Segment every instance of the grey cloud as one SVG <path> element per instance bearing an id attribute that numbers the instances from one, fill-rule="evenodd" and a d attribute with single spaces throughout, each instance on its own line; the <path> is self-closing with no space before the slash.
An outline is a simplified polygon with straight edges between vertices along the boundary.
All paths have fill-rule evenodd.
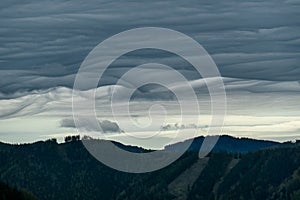
<path id="1" fill-rule="evenodd" d="M 124 132 L 119 126 L 116 122 L 114 122 L 107 120 L 102 120 L 104 121 L 99 121 L 99 123 L 102 129 L 103 133 L 120 133 Z M 66 119 L 62 119 L 60 123 L 60 127 L 69 128 L 76 128 L 76 126 L 73 119 L 71 118 L 64 118 Z M 88 129 L 90 131 L 96 131 L 99 129 L 91 129 L 92 126 L 89 126 Z"/>
<path id="2" fill-rule="evenodd" d="M 119 133 L 124 132 L 124 131 L 120 129 L 117 123 L 106 120 L 100 122 L 100 126 L 101 126 L 105 134 L 106 133 Z"/>
<path id="3" fill-rule="evenodd" d="M 201 126 L 194 124 L 180 124 L 176 123 L 174 124 L 167 124 L 160 127 L 160 130 L 163 131 L 181 130 L 184 129 L 201 129 L 209 127 L 207 126 Z"/>
<path id="4" fill-rule="evenodd" d="M 61 119 L 60 126 L 60 127 L 71 128 L 76 128 L 76 126 L 74 120 L 71 118 L 67 118 L 62 120 Z"/>
<path id="5" fill-rule="evenodd" d="M 0 7 L 0 34 L 4 37 L 0 37 L 0 92 L 8 94 L 19 92 L 53 88 L 60 86 L 72 88 L 75 75 L 81 62 L 93 47 L 106 38 L 121 31 L 142 26 L 158 26 L 176 29 L 191 36 L 204 46 L 216 61 L 223 76 L 232 78 L 243 79 L 279 81 L 292 81 L 299 80 L 300 75 L 299 66 L 300 61 L 299 50 L 300 39 L 299 35 L 300 1 L 246 1 L 232 0 L 226 1 L 200 2 L 195 0 L 187 1 L 110 1 L 99 1 L 93 0 L 83 4 L 80 0 L 68 1 L 44 1 L 30 0 L 25 2 L 4 0 Z M 103 80 L 103 84 L 112 84 L 129 67 L 134 66 L 136 58 L 142 62 L 147 62 L 156 59 L 158 63 L 169 59 L 168 63 L 191 79 L 198 79 L 193 70 L 183 62 L 179 62 L 167 54 L 157 58 L 157 54 L 145 55 L 141 54 L 134 57 L 125 57 L 115 64 L 113 69 L 107 72 L 107 77 Z"/>
<path id="6" fill-rule="evenodd" d="M 4 119 L 29 116 L 42 114 L 54 116 L 58 116 L 62 118 L 72 115 L 72 89 L 60 87 L 45 90 L 8 94 L 0 93 L 0 119 Z M 294 97 L 300 95 L 300 86 L 298 81 L 272 81 L 244 79 L 223 78 L 224 83 L 228 99 L 228 104 L 231 104 L 244 107 L 243 101 L 231 103 L 236 97 L 241 98 L 249 93 L 253 94 L 248 100 L 256 102 L 258 96 L 271 96 L 282 95 L 282 102 L 289 102 L 292 106 L 294 101 L 299 101 Z M 187 89 L 188 85 L 180 82 L 173 85 L 168 89 L 161 87 L 147 86 L 135 91 L 131 99 L 137 114 L 144 113 L 146 108 L 141 102 L 153 101 L 152 100 L 165 102 L 172 101 L 173 109 L 177 110 L 179 105 L 174 94 L 178 94 L 184 96 Z M 129 89 L 120 86 L 116 87 L 110 86 L 98 88 L 95 97 L 97 111 L 105 118 L 111 118 L 110 103 L 112 91 L 114 91 L 114 100 L 121 105 Z M 209 97 L 206 82 L 213 86 L 215 82 L 215 78 L 192 80 L 188 83 L 194 90 L 200 101 Z M 82 93 L 75 92 L 82 101 L 82 112 L 85 112 L 84 102 L 94 94 L 93 89 Z M 152 75 L 150 72 L 144 75 Z M 233 111 L 237 110 L 234 105 Z M 161 73 L 162 78 L 165 73 Z M 140 78 L 144 78 L 142 75 Z"/>

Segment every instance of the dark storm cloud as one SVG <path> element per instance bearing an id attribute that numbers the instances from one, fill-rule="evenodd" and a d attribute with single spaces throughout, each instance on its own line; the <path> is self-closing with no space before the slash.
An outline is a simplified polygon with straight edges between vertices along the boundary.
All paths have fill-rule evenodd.
<path id="1" fill-rule="evenodd" d="M 277 81 L 298 81 L 300 76 L 300 11 L 300 1 L 267 0 L 262 2 L 253 0 L 249 1 L 232 0 L 226 1 L 200 2 L 195 0 L 189 1 L 98 1 L 94 0 L 86 2 L 77 0 L 69 1 L 32 0 L 24 1 L 3 0 L 0 7 L 0 92 L 2 97 L 8 98 L 34 90 L 45 89 L 61 86 L 72 87 L 75 75 L 80 64 L 91 49 L 104 39 L 119 32 L 132 28 L 147 26 L 156 26 L 170 28 L 180 31 L 194 38 L 205 47 L 215 60 L 223 76 L 229 78 Z M 166 53 L 156 59 L 157 54 L 145 56 L 142 52 L 132 57 L 128 56 L 115 63 L 112 69 L 108 71 L 102 84 L 113 84 L 129 67 L 155 59 L 169 64 L 182 72 L 191 79 L 198 78 L 192 70 L 183 62 L 182 62 Z"/>

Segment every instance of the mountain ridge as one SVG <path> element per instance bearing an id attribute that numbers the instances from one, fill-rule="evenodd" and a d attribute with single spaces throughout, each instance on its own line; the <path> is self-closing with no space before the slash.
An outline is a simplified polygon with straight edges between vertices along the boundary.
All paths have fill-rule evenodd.
<path id="1" fill-rule="evenodd" d="M 181 195 L 186 199 L 230 199 L 230 195 L 247 199 L 257 199 L 261 197 L 284 197 L 286 190 L 291 191 L 290 198 L 281 199 L 291 199 L 297 195 L 300 188 L 299 176 L 294 175 L 293 181 L 288 181 L 300 164 L 300 148 L 299 143 L 273 143 L 264 149 L 257 149 L 246 152 L 232 150 L 245 150 L 228 145 L 230 151 L 220 151 L 224 146 L 208 154 L 208 160 L 200 174 L 194 177 L 195 181 L 189 181 L 188 175 L 193 165 L 199 161 L 198 152 L 192 149 L 183 154 L 177 161 L 162 169 L 154 172 L 142 174 L 130 174 L 114 170 L 97 161 L 84 147 L 80 140 L 59 144 L 54 139 L 30 144 L 18 145 L 0 144 L 0 182 L 4 182 L 18 189 L 24 189 L 31 192 L 39 199 L 113 199 L 176 199 L 177 191 L 183 189 Z M 120 143 L 116 143 L 122 149 L 142 153 L 148 151 L 137 147 L 124 145 Z M 237 143 L 242 140 L 228 136 L 222 136 L 217 144 L 222 146 L 224 141 L 233 140 Z M 253 185 L 255 192 L 244 187 L 249 184 Z M 188 186 L 180 186 L 178 181 L 192 184 Z M 232 168 L 228 167 L 233 160 L 238 161 Z M 249 192 L 253 196 L 246 196 Z M 238 147 L 245 142 L 241 142 Z"/>

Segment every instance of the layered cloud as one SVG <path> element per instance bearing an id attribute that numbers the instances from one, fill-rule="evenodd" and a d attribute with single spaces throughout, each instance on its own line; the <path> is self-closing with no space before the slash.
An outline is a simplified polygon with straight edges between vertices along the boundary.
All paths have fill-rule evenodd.
<path id="1" fill-rule="evenodd" d="M 36 90 L 42 90 L 60 86 L 72 88 L 74 78 L 80 64 L 91 49 L 106 38 L 121 31 L 133 28 L 147 26 L 156 26 L 170 28 L 180 31 L 192 37 L 205 47 L 215 60 L 223 76 L 241 79 L 280 81 L 292 81 L 299 80 L 300 75 L 299 60 L 300 33 L 299 14 L 300 5 L 299 1 L 243 1 L 235 0 L 200 3 L 194 0 L 184 2 L 178 1 L 137 1 L 125 2 L 97 1 L 93 0 L 85 3 L 79 0 L 71 1 L 30 0 L 23 2 L 17 2 L 5 0 L 1 5 L 0 22 L 1 26 L 0 71 L 0 92 L 13 96 L 12 93 Z M 111 84 L 129 67 L 154 60 L 158 62 L 166 62 L 192 79 L 196 78 L 191 67 L 168 54 L 146 54 L 142 52 L 126 56 L 112 66 L 103 84 Z"/>
<path id="2" fill-rule="evenodd" d="M 254 112 L 261 113 L 262 109 L 270 109 L 274 113 L 278 111 L 289 113 L 298 111 L 297 107 L 300 96 L 300 86 L 298 82 L 294 81 L 285 82 L 275 81 L 266 81 L 250 80 L 223 78 L 223 80 L 227 94 L 228 113 L 236 113 L 242 110 L 249 112 Z M 65 117 L 72 116 L 72 89 L 59 87 L 43 91 L 34 91 L 25 95 L 16 96 L 12 99 L 7 98 L 0 101 L 0 119 L 7 119 L 27 116 L 48 114 L 46 115 Z M 148 107 L 141 102 L 156 102 L 170 104 L 172 110 L 179 112 L 175 94 L 183 94 L 190 84 L 197 95 L 203 113 L 207 114 L 210 109 L 210 99 L 205 82 L 209 82 L 213 87 L 215 79 L 213 78 L 208 79 L 201 79 L 189 82 L 189 85 L 185 83 L 177 83 L 168 89 L 164 88 L 145 88 L 141 91 L 138 91 L 133 94 L 132 104 L 134 109 L 130 110 L 138 116 L 145 113 Z M 124 98 L 129 90 L 125 86 L 104 86 L 97 89 L 95 94 L 96 110 L 104 117 L 112 117 L 111 108 L 111 99 L 112 91 L 117 98 L 115 108 L 121 116 L 126 112 Z M 93 98 L 94 90 L 89 90 L 82 92 L 78 92 L 74 91 L 83 105 L 82 112 L 85 110 L 84 106 L 89 98 Z M 175 103 L 169 102 L 171 99 Z M 256 108 L 260 108 L 257 112 Z M 190 98 L 186 97 L 187 101 Z"/>

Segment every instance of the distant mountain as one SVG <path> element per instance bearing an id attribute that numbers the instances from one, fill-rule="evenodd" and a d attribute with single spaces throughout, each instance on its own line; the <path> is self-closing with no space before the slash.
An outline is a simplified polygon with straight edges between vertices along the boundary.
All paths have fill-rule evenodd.
<path id="1" fill-rule="evenodd" d="M 232 152 L 241 153 L 245 153 L 268 148 L 273 147 L 280 144 L 281 143 L 271 141 L 259 140 L 252 139 L 248 138 L 236 138 L 231 136 L 225 135 L 221 135 L 223 136 L 220 136 L 217 142 L 212 151 L 215 152 L 223 152 L 234 153 Z M 190 151 L 197 152 L 199 151 L 202 144 L 205 138 L 205 137 L 201 136 L 199 137 L 181 142 L 175 144 L 169 145 L 164 148 L 167 150 L 181 150 L 184 145 L 188 142 L 190 143 L 192 139 L 193 140 L 188 150 Z"/>
<path id="2" fill-rule="evenodd" d="M 240 139 L 227 136 L 222 136 L 213 152 L 207 158 L 199 159 L 197 149 L 202 138 L 196 138 L 190 150 L 169 166 L 155 172 L 142 174 L 130 174 L 117 171 L 107 167 L 95 159 L 89 154 L 80 141 L 72 141 L 58 145 L 55 140 L 19 145 L 0 144 L 0 182 L 4 182 L 18 189 L 24 189 L 31 192 L 38 198 L 43 200 L 54 199 L 120 199 L 146 200 L 159 199 L 216 199 L 220 200 L 231 199 L 299 199 L 300 191 L 300 145 L 291 143 L 281 144 L 272 142 L 247 139 Z M 139 153 L 148 151 L 138 147 L 121 145 L 121 143 L 114 143 L 122 149 Z M 166 147 L 177 149 L 180 143 Z"/>

